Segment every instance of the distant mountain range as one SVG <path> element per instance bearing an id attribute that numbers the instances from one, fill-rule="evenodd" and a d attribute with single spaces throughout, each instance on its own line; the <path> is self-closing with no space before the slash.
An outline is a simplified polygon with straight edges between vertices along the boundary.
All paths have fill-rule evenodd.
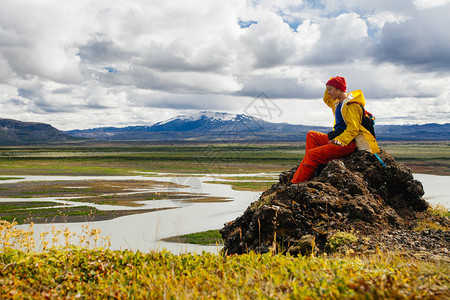
<path id="1" fill-rule="evenodd" d="M 304 141 L 307 131 L 314 130 L 325 132 L 331 131 L 331 127 L 300 125 L 296 125 L 285 123 L 273 123 L 248 115 L 202 111 L 194 114 L 178 116 L 155 124 L 151 126 L 130 126 L 121 128 L 113 127 L 106 127 L 83 130 L 74 130 L 65 132 L 74 137 L 108 140 L 141 140 L 164 141 L 237 141 Z M 405 125 L 375 125 L 378 140 L 450 140 L 450 123 L 445 124 Z"/>
<path id="2" fill-rule="evenodd" d="M 203 111 L 197 113 L 179 116 L 149 126 L 105 127 L 82 130 L 60 131 L 49 124 L 19 121 L 7 119 L 0 119 L 0 145 L 12 145 L 46 143 L 61 143 L 84 139 L 107 140 L 116 141 L 120 140 L 137 141 L 141 140 L 154 141 L 182 141 L 225 142 L 280 141 L 304 141 L 306 134 L 309 130 L 328 132 L 332 127 L 297 125 L 285 123 L 273 123 L 248 115 Z M 413 141 L 428 140 L 450 140 L 450 123 L 445 124 L 405 125 L 375 125 L 377 140 L 409 140 Z"/>
<path id="3" fill-rule="evenodd" d="M 295 125 L 284 123 L 272 123 L 247 115 L 222 113 L 202 111 L 194 114 L 178 116 L 165 121 L 159 122 L 151 126 L 130 126 L 122 128 L 110 127 L 96 128 L 92 129 L 67 131 L 66 133 L 76 137 L 112 140 L 142 140 L 165 141 L 175 141 L 179 140 L 190 141 L 252 141 L 275 140 L 301 140 L 309 129 L 318 130 L 325 128 L 300 125 Z"/>
<path id="4" fill-rule="evenodd" d="M 32 122 L 25 122 L 9 119 L 0 119 L 0 145 L 16 145 L 29 144 L 63 142 L 71 141 L 76 139 L 78 139 L 60 131 L 49 124 Z"/>

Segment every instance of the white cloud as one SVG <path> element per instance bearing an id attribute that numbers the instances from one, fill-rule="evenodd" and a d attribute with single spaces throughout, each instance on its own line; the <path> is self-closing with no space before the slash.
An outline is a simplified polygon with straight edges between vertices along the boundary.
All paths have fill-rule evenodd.
<path id="1" fill-rule="evenodd" d="M 237 0 L 221 1 L 132 0 L 125 2 L 113 2 L 105 0 L 61 1 L 2 0 L 0 13 L 0 99 L 1 117 L 12 117 L 22 120 L 47 122 L 69 129 L 101 126 L 151 123 L 176 115 L 184 110 L 216 110 L 240 113 L 259 92 L 264 92 L 286 111 L 285 119 L 295 123 L 328 123 L 327 113 L 317 112 L 325 83 L 329 76 L 340 75 L 347 77 L 350 89 L 362 89 L 371 103 L 384 103 L 392 111 L 386 120 L 401 121 L 399 109 L 393 109 L 402 101 L 388 99 L 409 99 L 418 105 L 426 98 L 431 108 L 424 118 L 442 120 L 447 111 L 441 102 L 448 100 L 449 60 L 448 6 L 448 1 L 371 0 L 321 1 L 268 0 L 256 1 Z"/>
<path id="2" fill-rule="evenodd" d="M 436 98 L 401 98 L 378 100 L 376 104 L 371 106 L 369 110 L 376 116 L 376 124 L 384 125 L 389 124 L 395 125 L 410 124 L 442 123 L 448 123 L 448 119 L 450 112 L 448 102 L 442 102 L 442 97 Z M 444 96 L 449 101 L 448 94 Z"/>
<path id="3" fill-rule="evenodd" d="M 15 73 L 24 78 L 28 76 L 36 76 L 60 82 L 79 82 L 82 78 L 79 65 L 80 61 L 76 44 L 83 39 L 82 29 L 83 18 L 72 17 L 71 9 L 78 9 L 72 5 L 66 5 L 62 2 L 49 4 L 18 0 L 1 6 L 0 15 L 0 27 L 11 36 L 7 45 L 2 48 L 2 53 L 8 60 L 10 66 Z"/>
<path id="4" fill-rule="evenodd" d="M 414 5 L 419 9 L 425 9 L 432 8 L 436 7 L 443 6 L 450 3 L 450 0 L 413 0 Z"/>
<path id="5" fill-rule="evenodd" d="M 367 17 L 367 20 L 370 25 L 378 28 L 382 28 L 386 23 L 402 23 L 409 19 L 409 17 L 401 14 L 397 14 L 392 12 L 386 11 L 374 14 Z"/>
<path id="6" fill-rule="evenodd" d="M 278 16 L 274 14 L 274 15 L 255 24 L 246 29 L 244 34 L 242 35 L 241 40 L 246 50 L 246 52 L 254 58 L 254 65 L 259 68 L 269 67 L 283 64 L 288 58 L 296 53 L 296 49 L 295 44 L 292 39 L 293 33 L 289 26 Z"/>
<path id="7" fill-rule="evenodd" d="M 402 23 L 390 23 L 385 25 L 382 30 L 379 44 L 372 48 L 371 54 L 380 61 L 403 65 L 424 70 L 437 71 L 448 71 L 450 64 L 450 58 L 448 54 L 450 51 L 450 32 L 444 29 L 450 24 L 448 16 L 450 12 L 450 5 L 447 6 L 419 11 L 414 12 L 408 20 Z"/>
<path id="8" fill-rule="evenodd" d="M 306 55 L 301 58 L 302 64 L 339 64 L 352 62 L 364 56 L 369 45 L 366 22 L 355 13 L 339 15 L 337 18 L 324 19 L 319 25 L 320 35 L 320 39 L 315 42 Z"/>

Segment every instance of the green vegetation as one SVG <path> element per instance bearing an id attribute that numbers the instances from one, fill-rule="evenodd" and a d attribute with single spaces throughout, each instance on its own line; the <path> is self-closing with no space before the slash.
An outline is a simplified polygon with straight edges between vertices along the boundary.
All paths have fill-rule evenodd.
<path id="1" fill-rule="evenodd" d="M 170 239 L 170 241 L 176 241 L 186 243 L 196 244 L 207 245 L 219 245 L 223 244 L 222 236 L 221 235 L 218 230 L 210 230 L 206 231 L 195 233 L 188 234 L 175 237 Z"/>
<path id="2" fill-rule="evenodd" d="M 408 256 L 392 253 L 354 254 L 313 257 L 249 253 L 237 256 L 226 256 L 208 253 L 175 255 L 165 251 L 144 253 L 128 251 L 113 251 L 108 249 L 109 237 L 101 237 L 99 230 L 83 226 L 83 232 L 78 234 L 65 230 L 55 230 L 40 234 L 40 240 L 35 242 L 31 225 L 29 230 L 17 229 L 14 224 L 0 220 L 0 298 L 29 299 L 91 298 L 96 299 L 116 298 L 121 299 L 204 299 L 208 298 L 231 299 L 386 299 L 446 298 L 450 296 L 450 264 L 446 262 L 425 261 Z M 40 253 L 33 250 L 37 242 L 44 247 Z"/>
<path id="3" fill-rule="evenodd" d="M 158 172 L 219 173 L 249 173 L 256 170 L 262 172 L 280 170 L 280 166 L 287 166 L 299 159 L 299 146 L 292 144 L 287 145 L 241 144 L 232 145 L 224 144 L 190 144 L 186 143 L 172 144 L 128 143 L 111 143 L 103 145 L 92 143 L 83 145 L 63 145 L 43 148 L 31 147 L 0 147 L 0 164 L 3 174 L 86 174 L 119 175 L 127 174 L 131 171 Z"/>
<path id="4" fill-rule="evenodd" d="M 343 248 L 356 242 L 357 242 L 358 238 L 353 234 L 349 232 L 335 232 L 330 238 L 327 242 L 326 247 L 330 252 L 335 252 Z"/>
<path id="5" fill-rule="evenodd" d="M 48 206 L 60 205 L 52 202 L 35 201 L 37 202 L 10 202 L 0 203 L 0 211 L 11 210 L 27 208 L 49 207 Z"/>
<path id="6" fill-rule="evenodd" d="M 449 222 L 443 222 L 441 217 L 450 217 L 450 211 L 446 209 L 443 205 L 432 205 L 428 208 L 429 216 L 424 218 L 419 219 L 415 228 L 413 229 L 416 231 L 433 230 L 437 230 L 450 231 Z"/>
<path id="7" fill-rule="evenodd" d="M 223 174 L 238 173 L 242 174 L 258 172 L 279 172 L 295 166 L 304 155 L 304 142 L 292 143 L 227 144 L 183 143 L 174 143 L 158 144 L 150 142 L 112 142 L 100 144 L 91 142 L 82 144 L 56 145 L 41 147 L 30 146 L 14 147 L 0 147 L 0 163 L 1 173 L 5 175 L 30 175 L 34 174 L 45 175 L 71 174 L 82 175 L 133 175 L 135 171 L 150 172 L 201 173 Z M 381 148 L 387 150 L 398 162 L 406 164 L 413 172 L 446 175 L 450 175 L 450 142 L 380 142 Z"/>
<path id="8" fill-rule="evenodd" d="M 450 142 L 381 142 L 380 144 L 381 148 L 385 150 L 393 156 L 397 162 L 402 163 L 409 167 L 414 173 L 423 173 L 439 175 L 450 175 Z"/>
<path id="9" fill-rule="evenodd" d="M 0 180 L 13 180 L 22 179 L 24 178 L 18 177 L 0 177 Z"/>
<path id="10" fill-rule="evenodd" d="M 204 231 L 195 233 L 187 234 L 180 236 L 181 238 L 186 239 L 186 243 L 194 244 L 207 245 L 219 245 L 223 244 L 222 236 L 219 232 L 219 230 L 207 230 L 209 231 Z"/>
<path id="11" fill-rule="evenodd" d="M 450 217 L 450 211 L 447 210 L 444 206 L 440 204 L 435 204 L 437 205 L 431 205 L 428 209 L 428 210 L 431 214 L 432 215 L 443 217 Z"/>
<path id="12" fill-rule="evenodd" d="M 152 299 L 197 299 L 208 298 L 231 299 L 363 299 L 384 298 L 405 299 L 450 297 L 450 264 L 446 261 L 422 260 L 396 253 L 357 254 L 353 253 L 314 257 L 295 257 L 287 255 L 257 254 L 253 253 L 237 256 L 225 256 L 207 253 L 174 255 L 165 251 L 145 253 L 107 250 L 109 237 L 100 238 L 98 230 L 86 228 L 84 235 L 54 230 L 50 233 L 41 234 L 41 241 L 35 241 L 30 231 L 15 229 L 13 224 L 0 220 L 0 298 L 31 299 L 87 298 Z M 0 171 L 2 175 L 134 175 L 136 171 L 147 172 L 207 173 L 222 174 L 232 173 L 247 174 L 258 172 L 278 172 L 294 167 L 303 156 L 304 143 L 257 144 L 253 145 L 193 144 L 112 143 L 104 144 L 86 143 L 77 145 L 65 145 L 42 147 L 0 147 Z M 393 155 L 397 162 L 404 163 L 415 172 L 433 174 L 450 175 L 450 144 L 445 142 L 437 143 L 386 143 L 380 146 Z M 51 208 L 49 203 L 3 203 L 0 208 L 1 219 L 22 221 L 30 215 L 30 205 L 35 205 L 33 212 L 40 212 L 42 217 L 51 220 L 80 214 L 79 219 L 89 218 L 101 213 L 90 207 L 63 208 Z M 57 184 L 40 189 L 31 184 L 15 191 L 7 187 L 7 177 L 0 192 L 11 197 L 22 195 L 54 195 L 77 192 Z M 193 243 L 215 243 L 220 241 L 220 234 L 216 231 L 175 237 Z M 350 233 L 342 233 L 329 241 L 329 248 L 336 249 L 355 242 Z M 234 177 L 230 183 L 234 188 L 263 189 L 272 182 L 259 182 L 249 183 Z M 78 192 L 107 200 L 101 196 L 105 187 L 111 193 L 112 187 L 103 183 Z M 437 215 L 449 213 L 438 208 L 431 208 Z M 146 194 L 146 199 L 158 199 L 159 196 Z M 116 192 L 122 192 L 126 189 L 122 184 Z M 42 248 L 38 251 L 34 250 L 37 244 Z M 427 224 L 433 224 L 434 220 L 430 219 Z"/>
<path id="13" fill-rule="evenodd" d="M 190 254 L 174 255 L 164 251 L 146 253 L 125 251 L 91 250 L 80 248 L 73 248 L 69 250 L 52 249 L 42 253 L 29 253 L 8 249 L 0 253 L 0 268 L 2 272 L 0 276 L 0 297 L 27 298 L 79 298 L 104 299 L 108 298 L 131 299 L 204 299 L 208 298 L 231 299 L 338 299 L 342 298 L 361 299 L 411 299 L 449 296 L 449 265 L 437 265 L 394 256 L 375 255 L 366 257 L 355 257 L 351 259 L 335 257 L 308 258 L 266 254 L 260 255 L 253 253 L 225 258 L 219 255 L 204 253 L 200 255 Z"/>
<path id="14" fill-rule="evenodd" d="M 50 206 L 54 206 L 59 205 L 54 203 L 47 203 L 35 204 L 35 202 L 29 202 L 28 203 L 22 202 L 21 206 L 13 203 L 2 204 L 0 207 L 0 219 L 11 222 L 15 221 L 19 224 L 34 222 L 37 223 L 51 223 L 54 221 L 67 221 L 69 216 L 85 217 L 81 220 L 87 221 L 93 218 L 93 216 L 97 216 L 105 214 L 105 212 L 89 206 L 82 206 L 72 207 L 72 206 L 53 208 L 47 208 Z"/>
<path id="15" fill-rule="evenodd" d="M 264 191 L 271 187 L 275 182 L 276 184 L 276 180 L 272 180 L 274 181 L 255 181 L 251 182 L 233 181 L 206 181 L 206 183 L 223 184 L 227 184 L 231 185 L 234 190 L 245 191 Z"/>

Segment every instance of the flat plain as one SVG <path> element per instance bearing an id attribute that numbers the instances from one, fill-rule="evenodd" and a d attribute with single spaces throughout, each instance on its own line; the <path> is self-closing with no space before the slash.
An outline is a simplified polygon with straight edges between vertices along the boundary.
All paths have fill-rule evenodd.
<path id="1" fill-rule="evenodd" d="M 169 143 L 137 142 L 82 142 L 70 144 L 34 146 L 0 147 L 0 175 L 31 175 L 35 174 L 44 175 L 131 175 L 137 172 L 207 173 L 221 174 L 237 173 L 242 174 L 260 172 L 279 172 L 295 166 L 302 158 L 304 154 L 305 142 L 235 144 L 213 143 Z M 380 147 L 392 155 L 398 163 L 403 163 L 415 173 L 423 173 L 439 175 L 450 175 L 450 142 L 380 142 Z"/>

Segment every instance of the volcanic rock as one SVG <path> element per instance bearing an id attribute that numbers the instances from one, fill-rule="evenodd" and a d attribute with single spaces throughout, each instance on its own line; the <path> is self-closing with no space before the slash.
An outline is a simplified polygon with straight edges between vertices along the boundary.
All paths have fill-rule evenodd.
<path id="1" fill-rule="evenodd" d="M 408 236 L 407 243 L 414 248 L 414 236 L 423 236 L 410 230 L 415 226 L 420 213 L 426 211 L 429 205 L 423 198 L 424 191 L 421 183 L 414 179 L 410 169 L 401 164 L 397 164 L 388 152 L 382 151 L 379 155 L 386 165 L 384 167 L 373 154 L 363 151 L 357 151 L 348 156 L 331 161 L 312 180 L 297 184 L 290 184 L 297 167 L 280 174 L 279 181 L 261 195 L 259 199 L 251 204 L 243 214 L 235 220 L 225 224 L 224 228 L 220 230 L 224 241 L 224 252 L 228 254 L 240 254 L 252 251 L 262 253 L 270 251 L 283 252 L 290 248 L 299 253 L 306 235 L 315 245 L 315 251 L 320 252 L 326 251 L 327 240 L 336 232 L 350 232 L 358 237 L 361 251 L 377 247 L 382 244 L 388 247 L 394 242 L 402 244 L 398 237 L 400 231 Z M 436 245 L 450 250 L 448 237 L 447 233 L 438 235 Z M 391 235 L 392 239 L 387 238 Z"/>

